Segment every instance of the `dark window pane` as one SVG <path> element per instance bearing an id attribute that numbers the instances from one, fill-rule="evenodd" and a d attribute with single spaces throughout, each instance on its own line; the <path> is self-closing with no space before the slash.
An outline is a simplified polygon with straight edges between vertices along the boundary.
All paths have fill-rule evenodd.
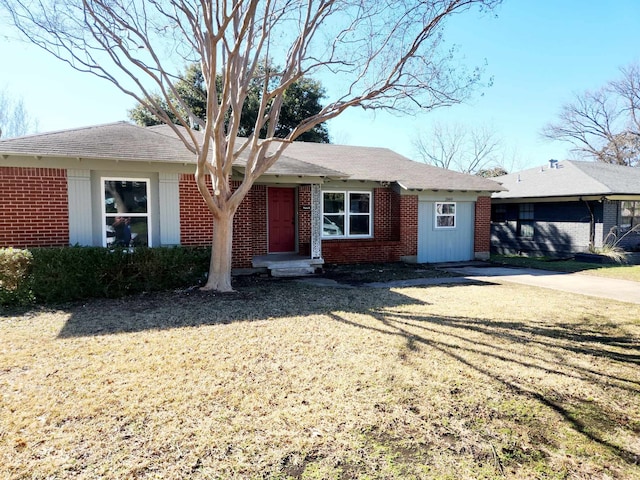
<path id="1" fill-rule="evenodd" d="M 533 204 L 520 204 L 519 214 L 519 218 L 523 220 L 533 220 L 534 218 L 534 208 Z"/>
<path id="2" fill-rule="evenodd" d="M 132 244 L 134 246 L 148 246 L 148 239 L 149 235 L 148 228 L 148 223 L 147 218 L 131 218 Z"/>
<path id="3" fill-rule="evenodd" d="M 131 246 L 132 237 L 131 226 L 131 217 L 115 216 L 117 217 L 106 217 L 106 232 L 107 240 L 106 242 L 107 246 L 124 246 L 128 247 Z"/>
<path id="4" fill-rule="evenodd" d="M 534 230 L 533 221 L 524 220 L 519 222 L 518 228 L 519 232 L 519 236 L 523 237 L 532 238 L 534 235 Z"/>
<path id="5" fill-rule="evenodd" d="M 370 235 L 369 223 L 370 217 L 367 215 L 354 215 L 349 217 L 349 228 L 350 226 L 349 235 Z"/>
<path id="6" fill-rule="evenodd" d="M 326 213 L 343 213 L 345 210 L 345 193 L 325 192 L 323 195 L 323 211 Z"/>
<path id="7" fill-rule="evenodd" d="M 502 223 L 506 222 L 506 207 L 504 206 L 497 206 L 493 205 L 492 208 L 491 221 L 494 222 L 498 223 Z"/>
<path id="8" fill-rule="evenodd" d="M 105 209 L 107 213 L 147 213 L 147 182 L 129 181 L 109 180 L 104 183 L 105 205 Z"/>
<path id="9" fill-rule="evenodd" d="M 355 193 L 351 193 L 349 198 L 350 204 L 350 213 L 370 213 L 370 194 Z"/>
<path id="10" fill-rule="evenodd" d="M 147 218 L 141 218 L 118 216 L 106 217 L 106 246 L 122 246 L 126 247 L 133 246 L 148 246 L 148 223 Z"/>

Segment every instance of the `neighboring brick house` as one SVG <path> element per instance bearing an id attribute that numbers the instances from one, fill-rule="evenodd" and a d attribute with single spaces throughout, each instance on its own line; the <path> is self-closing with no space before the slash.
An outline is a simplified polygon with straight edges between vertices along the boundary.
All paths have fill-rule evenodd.
<path id="1" fill-rule="evenodd" d="M 490 194 L 503 188 L 493 181 L 413 162 L 387 149 L 296 142 L 289 146 L 279 161 L 257 181 L 241 205 L 234 219 L 233 268 L 249 268 L 279 253 L 314 259 L 316 263 L 344 263 L 401 261 L 439 262 L 489 257 Z M 167 126 L 145 127 L 119 123 L 34 135 L 0 141 L 0 205 L 0 247 L 87 245 L 101 246 L 130 245 L 162 246 L 211 244 L 212 218 L 198 192 L 194 181 L 195 159 Z M 244 162 L 240 159 L 234 169 L 232 187 L 242 180 Z"/>
<path id="2" fill-rule="evenodd" d="M 601 247 L 612 228 L 619 238 L 640 222 L 640 168 L 585 161 L 551 161 L 544 166 L 494 178 L 505 187 L 505 191 L 494 193 L 492 197 L 491 239 L 492 251 L 499 253 L 518 253 L 559 256 L 588 251 L 591 242 L 596 247 Z M 630 232 L 618 245 L 628 250 L 640 250 L 640 233 Z"/>

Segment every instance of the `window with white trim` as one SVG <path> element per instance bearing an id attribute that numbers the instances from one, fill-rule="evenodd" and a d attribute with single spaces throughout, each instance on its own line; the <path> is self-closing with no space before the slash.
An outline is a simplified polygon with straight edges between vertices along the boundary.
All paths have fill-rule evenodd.
<path id="1" fill-rule="evenodd" d="M 435 202 L 435 228 L 456 228 L 456 202 Z"/>
<path id="2" fill-rule="evenodd" d="M 103 198 L 103 246 L 110 247 L 120 247 L 151 246 L 151 221 L 149 211 L 150 180 L 146 179 L 112 178 L 102 178 Z"/>
<path id="3" fill-rule="evenodd" d="M 371 237 L 372 233 L 372 196 L 371 192 L 352 191 L 323 191 L 323 225 L 322 236 L 325 238 L 348 237 Z"/>

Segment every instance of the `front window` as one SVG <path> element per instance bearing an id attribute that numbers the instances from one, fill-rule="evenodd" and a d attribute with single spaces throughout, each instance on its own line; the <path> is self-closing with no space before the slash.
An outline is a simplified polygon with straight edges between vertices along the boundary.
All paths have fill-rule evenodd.
<path id="1" fill-rule="evenodd" d="M 518 236 L 523 237 L 532 238 L 534 235 L 534 206 L 530 203 L 525 204 L 519 204 L 518 231 Z"/>
<path id="2" fill-rule="evenodd" d="M 456 228 L 456 203 L 452 202 L 435 202 L 435 228 Z"/>
<path id="3" fill-rule="evenodd" d="M 623 231 L 629 230 L 639 224 L 640 224 L 640 201 L 621 201 L 621 211 L 620 226 Z"/>
<path id="4" fill-rule="evenodd" d="M 102 179 L 104 197 L 103 208 L 103 246 L 110 247 L 116 247 L 151 246 L 150 235 L 150 220 L 148 203 L 149 187 L 149 180 L 141 179 L 109 179 Z"/>
<path id="5" fill-rule="evenodd" d="M 371 236 L 372 217 L 371 192 L 334 191 L 323 192 L 323 237 L 367 237 Z"/>

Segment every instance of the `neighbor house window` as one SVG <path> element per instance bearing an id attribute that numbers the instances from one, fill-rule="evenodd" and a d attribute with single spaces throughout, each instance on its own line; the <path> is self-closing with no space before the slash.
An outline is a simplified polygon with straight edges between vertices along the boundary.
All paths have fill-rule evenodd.
<path id="1" fill-rule="evenodd" d="M 620 227 L 625 231 L 630 229 L 634 227 L 640 223 L 640 201 L 621 201 L 621 210 Z"/>
<path id="2" fill-rule="evenodd" d="M 151 246 L 149 204 L 148 199 L 150 187 L 150 180 L 140 179 L 102 178 L 103 192 L 103 245 L 108 247 L 115 246 L 129 247 L 140 246 Z"/>
<path id="3" fill-rule="evenodd" d="M 491 218 L 491 222 L 496 223 L 505 223 L 506 221 L 506 206 L 502 205 L 493 205 L 492 208 Z"/>
<path id="4" fill-rule="evenodd" d="M 341 191 L 325 191 L 323 194 L 323 237 L 369 237 L 372 233 L 372 204 L 370 192 Z"/>
<path id="5" fill-rule="evenodd" d="M 530 203 L 525 204 L 519 204 L 518 229 L 518 236 L 530 238 L 534 236 L 534 206 Z"/>
<path id="6" fill-rule="evenodd" d="M 435 228 L 456 228 L 456 203 L 452 202 L 435 202 Z"/>

